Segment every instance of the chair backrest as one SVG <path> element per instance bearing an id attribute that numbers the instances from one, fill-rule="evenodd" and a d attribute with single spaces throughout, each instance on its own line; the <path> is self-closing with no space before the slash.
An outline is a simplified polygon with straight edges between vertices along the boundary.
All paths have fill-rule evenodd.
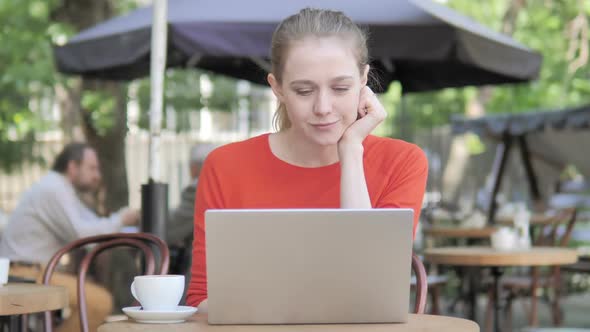
<path id="1" fill-rule="evenodd" d="M 577 219 L 577 208 L 564 208 L 558 210 L 548 223 L 538 228 L 536 235 L 532 239 L 534 246 L 566 247 L 571 237 L 572 232 Z M 531 283 L 531 291 L 535 291 L 541 275 L 540 271 L 540 267 L 533 267 L 530 269 Z M 559 266 L 552 266 L 545 274 L 554 280 L 554 285 L 557 285 L 557 281 L 560 279 L 561 267 Z M 563 228 L 563 232 L 559 230 Z"/>
<path id="2" fill-rule="evenodd" d="M 569 241 L 577 218 L 577 208 L 564 208 L 556 211 L 555 215 L 551 217 L 550 222 L 543 226 L 539 227 L 536 236 L 534 236 L 533 241 L 534 245 L 539 246 L 551 246 L 566 247 Z"/>
<path id="3" fill-rule="evenodd" d="M 88 320 L 86 306 L 85 282 L 87 272 L 91 262 L 99 253 L 105 250 L 116 247 L 133 247 L 138 249 L 143 253 L 145 260 L 145 274 L 153 274 L 155 270 L 155 256 L 153 246 L 157 247 L 157 255 L 160 257 L 158 274 L 167 274 L 169 266 L 169 250 L 165 242 L 159 238 L 151 234 L 145 233 L 114 233 L 83 238 L 72 242 L 61 249 L 53 255 L 46 268 L 43 277 L 43 284 L 49 284 L 56 267 L 62 257 L 73 250 L 90 245 L 95 245 L 83 258 L 78 270 L 78 290 L 77 294 L 79 307 L 79 312 L 81 331 L 88 332 Z M 52 314 L 49 311 L 45 313 L 45 332 L 51 332 L 53 328 Z"/>
<path id="4" fill-rule="evenodd" d="M 412 255 L 412 269 L 416 277 L 416 289 L 415 287 L 416 296 L 414 309 L 414 313 L 419 314 L 423 314 L 425 310 L 428 288 L 426 271 L 422 262 L 418 256 L 414 252 Z"/>

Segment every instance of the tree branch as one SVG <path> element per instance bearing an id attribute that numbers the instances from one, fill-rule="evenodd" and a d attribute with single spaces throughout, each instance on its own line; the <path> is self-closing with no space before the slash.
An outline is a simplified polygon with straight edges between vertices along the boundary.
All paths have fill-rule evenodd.
<path id="1" fill-rule="evenodd" d="M 470 100 L 466 106 L 466 117 L 477 117 L 485 115 L 485 106 L 492 96 L 494 88 L 490 86 L 479 87 L 477 94 L 474 99 Z M 502 19 L 501 32 L 507 35 L 513 35 L 515 28 L 517 19 L 520 12 L 526 5 L 526 0 L 512 0 Z"/>
<path id="2" fill-rule="evenodd" d="M 566 55 L 566 59 L 570 62 L 568 66 L 568 71 L 573 74 L 579 69 L 583 67 L 588 63 L 589 57 L 589 31 L 590 29 L 588 19 L 584 12 L 582 1 L 580 0 L 579 3 L 579 13 L 573 20 L 569 22 L 567 29 L 567 33 L 569 41 L 568 49 Z"/>
<path id="3" fill-rule="evenodd" d="M 508 35 L 512 35 L 514 31 L 517 18 L 520 10 L 526 6 L 526 0 L 514 0 L 509 2 L 510 4 L 502 19 L 502 25 L 501 32 Z"/>

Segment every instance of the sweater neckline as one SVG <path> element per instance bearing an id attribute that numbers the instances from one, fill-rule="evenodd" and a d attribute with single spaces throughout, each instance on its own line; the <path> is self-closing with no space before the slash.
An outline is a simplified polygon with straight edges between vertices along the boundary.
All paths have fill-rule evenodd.
<path id="1" fill-rule="evenodd" d="M 266 133 L 262 138 L 265 153 L 267 154 L 274 164 L 290 168 L 294 170 L 305 171 L 316 171 L 320 172 L 334 170 L 332 169 L 337 169 L 341 166 L 339 161 L 328 165 L 316 167 L 307 167 L 295 165 L 281 159 L 275 155 L 272 151 L 270 147 L 270 133 Z"/>

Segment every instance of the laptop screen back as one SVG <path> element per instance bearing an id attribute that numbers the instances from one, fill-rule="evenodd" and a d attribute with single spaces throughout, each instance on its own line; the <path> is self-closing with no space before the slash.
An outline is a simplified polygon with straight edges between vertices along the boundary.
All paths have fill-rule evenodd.
<path id="1" fill-rule="evenodd" d="M 413 214 L 412 209 L 381 209 L 359 210 L 331 209 L 287 209 L 283 210 L 208 210 L 205 215 L 208 286 L 208 318 L 210 324 L 276 324 L 404 322 L 409 308 Z"/>

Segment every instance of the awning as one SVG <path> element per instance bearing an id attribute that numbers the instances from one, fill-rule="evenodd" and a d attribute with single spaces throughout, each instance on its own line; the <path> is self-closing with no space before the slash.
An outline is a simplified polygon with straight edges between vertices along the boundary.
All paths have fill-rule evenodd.
<path id="1" fill-rule="evenodd" d="M 495 198 L 499 191 L 512 146 L 520 149 L 521 162 L 527 175 L 532 198 L 538 200 L 546 198 L 546 191 L 549 186 L 557 184 L 561 172 L 567 165 L 573 165 L 586 179 L 590 179 L 590 105 L 580 107 L 555 111 L 532 112 L 515 114 L 500 114 L 487 116 L 475 119 L 457 118 L 452 119 L 452 131 L 456 134 L 462 134 L 468 132 L 474 132 L 485 140 L 493 140 L 499 143 L 492 171 L 493 185 L 488 213 L 488 219 L 493 223 L 496 206 Z"/>
<path id="2" fill-rule="evenodd" d="M 452 133 L 458 134 L 472 132 L 485 139 L 489 138 L 500 141 L 507 136 L 512 137 L 525 136 L 534 163 L 542 163 L 560 169 L 569 164 L 573 164 L 585 177 L 590 178 L 590 105 L 558 111 L 531 112 L 514 114 L 503 114 L 491 115 L 475 119 L 467 119 L 462 117 L 452 118 Z"/>
<path id="3" fill-rule="evenodd" d="M 503 114 L 491 115 L 475 119 L 469 119 L 457 117 L 452 119 L 452 127 L 454 133 L 459 134 L 471 131 L 481 136 L 496 137 L 500 138 L 505 134 L 514 136 L 523 135 L 548 131 L 574 131 L 590 128 L 590 104 L 586 106 L 563 110 L 520 113 L 514 114 Z"/>

